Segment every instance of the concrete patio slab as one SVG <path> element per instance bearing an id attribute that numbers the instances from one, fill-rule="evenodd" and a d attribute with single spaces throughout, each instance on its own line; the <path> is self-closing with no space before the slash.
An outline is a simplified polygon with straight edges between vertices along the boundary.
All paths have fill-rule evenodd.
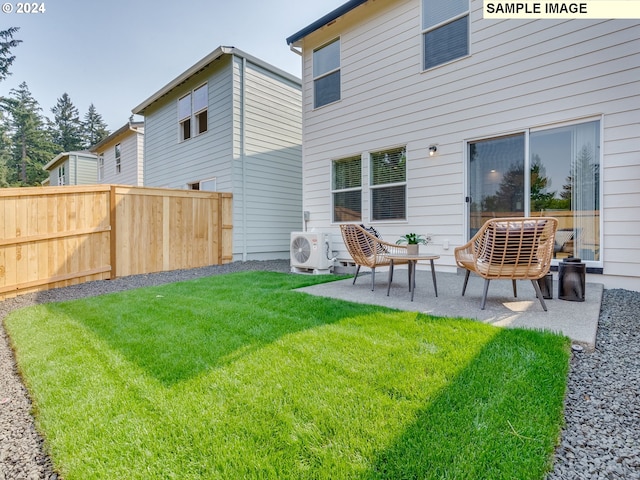
<path id="1" fill-rule="evenodd" d="M 435 297 L 430 270 L 418 269 L 415 296 L 411 303 L 406 269 L 396 268 L 389 296 L 387 296 L 387 272 L 381 271 L 376 273 L 375 291 L 371 291 L 371 276 L 367 273 L 359 275 L 356 284 L 352 286 L 352 279 L 342 280 L 304 288 L 298 290 L 314 295 L 336 298 L 359 303 L 380 305 L 403 310 L 420 312 L 436 316 L 471 318 L 500 327 L 547 330 L 561 333 L 590 350 L 594 350 L 603 291 L 603 284 L 586 283 L 585 302 L 558 300 L 557 279 L 554 273 L 553 298 L 545 300 L 548 311 L 543 310 L 530 281 L 517 281 L 518 297 L 514 299 L 510 280 L 493 280 L 489 287 L 485 310 L 480 309 L 484 279 L 471 275 L 465 296 L 461 296 L 464 274 L 436 272 L 439 297 Z"/>

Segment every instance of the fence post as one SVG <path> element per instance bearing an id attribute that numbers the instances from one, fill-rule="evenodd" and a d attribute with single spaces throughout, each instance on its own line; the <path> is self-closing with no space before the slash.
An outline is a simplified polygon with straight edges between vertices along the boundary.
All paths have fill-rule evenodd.
<path id="1" fill-rule="evenodd" d="M 117 263 L 117 229 L 116 227 L 117 223 L 116 200 L 116 186 L 111 184 L 109 192 L 110 225 L 111 228 L 110 233 L 110 256 L 111 268 L 110 279 L 116 279 L 117 277 L 116 267 Z"/>

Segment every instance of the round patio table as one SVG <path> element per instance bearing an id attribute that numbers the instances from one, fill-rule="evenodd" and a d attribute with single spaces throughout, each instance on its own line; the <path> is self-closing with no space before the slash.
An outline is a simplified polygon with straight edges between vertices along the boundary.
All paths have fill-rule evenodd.
<path id="1" fill-rule="evenodd" d="M 408 254 L 386 255 L 390 262 L 389 274 L 388 281 L 387 296 L 389 296 L 393 269 L 395 260 L 402 260 L 403 262 L 407 262 L 409 270 L 409 289 L 411 293 L 411 301 L 413 301 L 415 289 L 416 266 L 418 261 L 424 261 L 429 260 L 430 264 L 435 294 L 436 298 L 438 296 L 437 289 L 437 285 L 434 266 L 434 260 L 440 258 L 439 255 L 429 254 L 419 254 L 415 255 Z"/>

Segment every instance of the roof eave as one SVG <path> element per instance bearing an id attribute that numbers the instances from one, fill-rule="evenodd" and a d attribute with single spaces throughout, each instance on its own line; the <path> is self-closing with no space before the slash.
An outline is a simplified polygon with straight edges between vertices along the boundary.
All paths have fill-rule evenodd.
<path id="1" fill-rule="evenodd" d="M 369 0 L 351 0 L 322 17 L 308 26 L 297 32 L 286 39 L 288 45 L 294 45 L 308 35 L 334 21 Z"/>

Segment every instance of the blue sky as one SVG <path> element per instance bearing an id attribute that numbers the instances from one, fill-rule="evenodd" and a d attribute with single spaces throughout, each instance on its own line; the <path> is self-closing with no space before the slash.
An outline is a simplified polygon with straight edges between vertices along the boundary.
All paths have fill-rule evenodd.
<path id="1" fill-rule="evenodd" d="M 0 86 L 0 95 L 7 95 L 11 89 L 26 81 L 34 97 L 40 104 L 45 115 L 52 119 L 51 109 L 62 94 L 67 92 L 83 117 L 90 103 L 94 104 L 112 132 L 126 123 L 132 109 L 174 78 L 221 45 L 234 46 L 296 76 L 301 76 L 301 58 L 289 50 L 286 38 L 343 4 L 346 0 L 295 1 L 287 0 L 44 0 L 45 13 L 19 14 L 15 12 L 18 1 L 8 0 L 14 7 L 14 13 L 0 13 L 0 31 L 10 27 L 21 27 L 15 38 L 24 41 L 13 51 L 16 56 L 11 75 Z"/>

